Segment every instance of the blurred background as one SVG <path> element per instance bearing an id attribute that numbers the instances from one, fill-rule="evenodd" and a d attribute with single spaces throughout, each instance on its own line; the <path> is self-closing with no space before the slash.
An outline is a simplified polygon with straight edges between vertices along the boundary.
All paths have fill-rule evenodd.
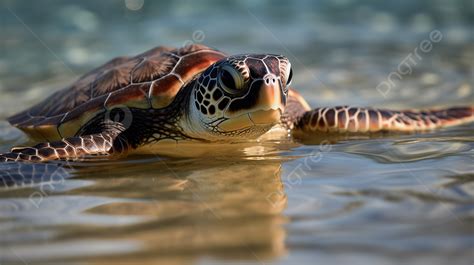
<path id="1" fill-rule="evenodd" d="M 190 42 L 202 43 L 217 48 L 230 54 L 252 52 L 269 52 L 283 54 L 290 58 L 295 69 L 295 85 L 314 105 L 346 104 L 367 105 L 410 105 L 414 107 L 422 105 L 444 104 L 472 99 L 474 48 L 473 40 L 474 10 L 472 0 L 442 1 L 423 0 L 379 1 L 374 0 L 280 1 L 176 1 L 118 0 L 92 1 L 13 1 L 3 0 L 0 11 L 2 36 L 0 40 L 0 89 L 2 93 L 1 110 L 3 115 L 12 113 L 38 100 L 38 96 L 44 96 L 69 83 L 82 74 L 116 56 L 136 54 L 158 45 L 182 46 Z M 435 29 L 442 33 L 441 41 L 433 44 L 431 52 L 423 53 L 413 66 L 413 73 L 397 78 L 393 90 L 385 96 L 374 90 L 426 38 Z"/>
<path id="2" fill-rule="evenodd" d="M 42 193 L 40 208 L 30 196 L 39 190 L 32 188 L 0 190 L 0 264 L 49 264 L 60 261 L 76 264 L 223 264 L 340 264 L 473 264 L 473 219 L 474 126 L 467 126 L 427 134 L 343 142 L 333 145 L 321 160 L 312 160 L 312 155 L 322 152 L 318 146 L 273 145 L 239 149 L 225 156 L 162 160 L 156 157 L 83 168 L 72 173 L 60 171 L 62 175 L 75 177 Z M 116 56 L 137 54 L 159 45 L 182 46 L 193 42 L 215 47 L 230 54 L 254 52 L 276 53 L 288 56 L 294 68 L 293 84 L 313 106 L 349 105 L 404 108 L 474 104 L 474 9 L 472 0 L 409 0 L 387 1 L 372 0 L 264 1 L 216 1 L 89 0 L 73 1 L 47 0 L 0 0 L 0 152 L 27 141 L 24 135 L 4 121 L 6 117 L 34 104 L 67 85 L 83 74 Z M 305 164 L 301 179 L 295 184 L 292 175 Z"/>

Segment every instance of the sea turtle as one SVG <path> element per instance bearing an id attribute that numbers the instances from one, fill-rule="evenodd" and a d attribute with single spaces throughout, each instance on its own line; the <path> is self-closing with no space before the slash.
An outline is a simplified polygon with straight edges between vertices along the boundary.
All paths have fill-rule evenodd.
<path id="1" fill-rule="evenodd" d="M 82 76 L 70 86 L 55 93 L 40 103 L 8 119 L 11 124 L 19 128 L 36 141 L 43 142 L 31 147 L 15 147 L 8 153 L 0 154 L 0 161 L 27 161 L 72 160 L 102 157 L 111 158 L 132 152 L 146 152 L 163 148 L 162 143 L 202 142 L 232 142 L 259 138 L 277 125 L 288 135 L 288 129 L 295 135 L 366 134 L 380 132 L 409 132 L 422 131 L 474 121 L 474 107 L 457 107 L 425 111 L 397 111 L 369 108 L 347 107 L 311 108 L 301 95 L 290 87 L 293 73 L 289 60 L 285 56 L 269 54 L 245 54 L 229 56 L 218 50 L 201 45 L 194 44 L 179 48 L 157 47 L 133 57 L 118 57 Z"/>

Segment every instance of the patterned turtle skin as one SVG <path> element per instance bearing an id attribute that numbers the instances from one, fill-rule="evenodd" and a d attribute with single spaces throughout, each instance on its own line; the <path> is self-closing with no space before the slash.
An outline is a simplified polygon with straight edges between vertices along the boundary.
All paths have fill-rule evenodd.
<path id="1" fill-rule="evenodd" d="M 21 161 L 76 160 L 120 157 L 129 153 L 146 151 L 163 143 L 198 142 L 232 142 L 259 138 L 275 127 L 291 130 L 293 135 L 367 134 L 385 132 L 420 132 L 474 121 L 474 110 L 472 106 L 422 111 L 398 111 L 344 106 L 340 107 L 312 109 L 300 94 L 289 86 L 293 75 L 289 60 L 285 56 L 269 54 L 246 54 L 229 56 L 222 52 L 202 45 L 194 44 L 179 48 L 158 47 L 133 57 L 118 57 L 81 77 L 70 86 L 57 92 L 35 106 L 9 118 L 9 122 L 40 143 L 31 147 L 15 147 L 8 153 L 0 154 L 0 162 Z"/>

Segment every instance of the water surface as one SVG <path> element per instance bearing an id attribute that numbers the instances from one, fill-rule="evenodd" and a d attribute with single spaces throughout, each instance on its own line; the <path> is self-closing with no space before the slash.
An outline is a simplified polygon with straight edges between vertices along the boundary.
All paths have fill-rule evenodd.
<path id="1" fill-rule="evenodd" d="M 0 188 L 0 264 L 157 264 L 339 264 L 472 264 L 474 243 L 474 124 L 429 133 L 332 141 L 297 143 L 287 140 L 238 145 L 225 155 L 211 152 L 197 157 L 136 156 L 120 161 L 75 164 L 63 166 L 47 165 L 35 172 L 22 165 L 1 166 L 0 170 L 14 174 L 20 167 L 37 184 Z M 362 1 L 357 5 L 351 1 L 294 2 L 265 5 L 246 1 L 228 6 L 219 1 L 199 4 L 182 1 L 172 4 L 145 1 L 143 7 L 126 5 L 123 1 L 40 2 L 22 1 L 3 1 L 0 9 L 2 37 L 0 41 L 0 116 L 2 120 L 65 86 L 90 69 L 117 55 L 138 53 L 157 45 L 180 46 L 190 41 L 210 45 L 231 53 L 254 52 L 270 52 L 287 55 L 295 68 L 294 85 L 313 106 L 350 105 L 403 108 L 473 104 L 474 49 L 472 31 L 473 21 L 466 1 L 452 1 L 434 4 L 430 1 L 402 1 L 395 6 Z M 389 92 L 381 93 L 375 88 L 436 28 L 444 37 L 413 66 L 412 73 L 403 76 Z M 28 142 L 24 134 L 0 121 L 0 151 Z"/>

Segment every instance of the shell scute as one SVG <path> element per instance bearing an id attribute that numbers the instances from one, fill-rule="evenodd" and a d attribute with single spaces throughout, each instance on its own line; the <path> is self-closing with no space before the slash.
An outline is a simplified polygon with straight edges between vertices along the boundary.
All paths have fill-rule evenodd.
<path id="1" fill-rule="evenodd" d="M 181 88 L 183 84 L 182 84 L 177 76 L 173 75 L 169 75 L 165 77 L 153 82 L 150 93 L 152 105 L 152 107 L 157 109 L 165 107 L 169 105 L 172 101 L 177 93 Z"/>
<path id="2" fill-rule="evenodd" d="M 179 59 L 175 57 L 168 54 L 163 54 L 155 56 L 148 58 L 143 58 L 142 62 L 139 63 L 133 71 L 132 76 L 132 81 L 135 83 L 147 82 L 158 79 L 169 73 L 173 69 Z"/>
<path id="3" fill-rule="evenodd" d="M 125 87 L 130 84 L 130 73 L 136 64 L 138 60 L 134 60 L 114 67 L 106 70 L 97 76 L 90 89 L 91 98 L 95 98 L 100 96 L 106 94 L 110 93 L 119 89 Z"/>
<path id="4" fill-rule="evenodd" d="M 225 57 L 223 53 L 205 46 L 195 44 L 175 49 L 167 47 L 157 47 L 133 57 L 119 57 L 111 60 L 99 67 L 83 75 L 75 82 L 64 89 L 54 93 L 45 100 L 34 106 L 9 118 L 9 122 L 34 137 L 43 135 L 54 136 L 53 130 L 59 131 L 56 136 L 66 137 L 74 135 L 91 119 L 100 112 L 106 111 L 109 106 L 120 105 L 131 106 L 141 108 L 162 108 L 168 106 L 174 99 L 179 90 L 197 74 L 204 70 L 213 63 Z"/>
<path id="5" fill-rule="evenodd" d="M 125 105 L 129 107 L 142 108 L 146 108 L 150 107 L 148 99 L 149 90 L 151 85 L 149 82 L 144 84 L 133 84 L 123 89 L 115 91 L 108 97 L 104 103 L 104 107 L 108 109 L 112 106 L 121 105 Z"/>

